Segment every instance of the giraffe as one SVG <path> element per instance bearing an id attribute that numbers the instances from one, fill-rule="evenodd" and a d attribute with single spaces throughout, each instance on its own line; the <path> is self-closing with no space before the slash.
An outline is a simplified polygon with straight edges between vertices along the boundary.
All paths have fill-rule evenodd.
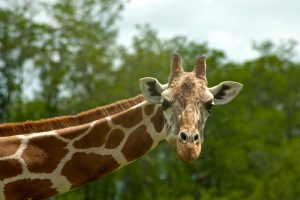
<path id="1" fill-rule="evenodd" d="M 180 54 L 175 53 L 172 58 L 169 80 L 167 84 L 161 84 L 157 79 L 149 77 L 140 79 L 141 95 L 109 105 L 75 115 L 48 119 L 34 122 L 29 122 L 6 124 L 0 126 L 0 199 L 12 200 L 27 199 L 44 199 L 67 192 L 115 171 L 139 158 L 154 148 L 164 140 L 176 146 L 178 157 L 185 162 L 190 162 L 195 160 L 199 157 L 203 140 L 203 132 L 205 123 L 214 105 L 221 105 L 229 102 L 238 94 L 242 87 L 240 83 L 229 81 L 222 82 L 216 86 L 209 88 L 207 86 L 205 57 L 201 56 L 197 59 L 193 72 L 187 72 L 183 70 Z"/>

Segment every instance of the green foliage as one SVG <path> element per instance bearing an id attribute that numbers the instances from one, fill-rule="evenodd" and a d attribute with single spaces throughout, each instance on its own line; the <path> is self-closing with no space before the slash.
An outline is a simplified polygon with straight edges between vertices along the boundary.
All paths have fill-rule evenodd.
<path id="1" fill-rule="evenodd" d="M 56 198 L 77 200 L 84 199 L 171 199 L 188 200 L 192 199 L 211 200 L 239 199 L 252 200 L 268 199 L 272 200 L 283 199 L 287 200 L 300 199 L 300 116 L 299 107 L 300 91 L 299 86 L 300 64 L 291 58 L 299 58 L 294 49 L 296 42 L 289 40 L 276 45 L 270 41 L 254 44 L 253 48 L 258 51 L 259 57 L 240 63 L 228 61 L 224 52 L 210 48 L 207 43 L 200 44 L 183 36 L 162 40 L 149 25 L 137 26 L 137 33 L 132 42 L 130 49 L 115 44 L 117 33 L 115 23 L 125 2 L 119 1 L 98 0 L 78 1 L 64 0 L 44 6 L 53 23 L 41 25 L 28 16 L 30 6 L 15 12 L 9 8 L 0 8 L 0 122 L 32 120 L 64 114 L 70 114 L 139 94 L 138 79 L 147 76 L 153 76 L 163 83 L 167 82 L 171 55 L 174 51 L 178 51 L 184 59 L 184 65 L 187 70 L 192 70 L 197 54 L 202 53 L 207 55 L 209 85 L 213 86 L 224 80 L 234 80 L 244 84 L 244 88 L 239 96 L 228 105 L 215 108 L 207 123 L 206 134 L 200 159 L 192 164 L 186 165 L 179 160 L 173 147 L 165 143 L 159 145 L 154 151 L 130 165 L 102 179 Z M 30 99 L 26 93 L 27 80 L 35 80 L 39 88 L 34 91 Z"/>
<path id="2" fill-rule="evenodd" d="M 1 68 L 0 77 L 0 122 L 4 122 L 6 120 L 16 120 L 10 117 L 10 111 L 12 107 L 20 98 L 22 91 L 22 87 L 24 83 L 23 74 L 25 70 L 25 66 L 38 52 L 38 48 L 35 42 L 38 40 L 39 34 L 44 30 L 44 26 L 35 23 L 29 20 L 24 16 L 26 11 L 26 10 L 13 11 L 8 9 L 4 9 L 0 8 L 0 70 Z"/>

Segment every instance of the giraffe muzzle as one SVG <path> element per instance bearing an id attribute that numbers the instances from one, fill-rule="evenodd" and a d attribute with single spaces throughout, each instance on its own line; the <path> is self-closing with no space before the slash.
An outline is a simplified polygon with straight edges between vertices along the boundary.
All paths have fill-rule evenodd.
<path id="1" fill-rule="evenodd" d="M 191 162 L 195 160 L 199 157 L 201 150 L 200 135 L 199 133 L 189 134 L 185 132 L 180 132 L 178 136 L 177 143 L 177 153 L 181 160 L 185 162 Z"/>

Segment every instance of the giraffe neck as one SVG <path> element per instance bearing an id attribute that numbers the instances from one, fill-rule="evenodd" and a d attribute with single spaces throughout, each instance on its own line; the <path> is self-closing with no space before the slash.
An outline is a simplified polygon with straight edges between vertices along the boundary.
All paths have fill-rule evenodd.
<path id="1" fill-rule="evenodd" d="M 110 173 L 126 165 L 142 156 L 156 146 L 159 142 L 165 138 L 164 129 L 164 121 L 161 108 L 162 107 L 145 102 L 143 102 L 133 107 L 120 113 L 85 124 L 52 131 L 22 135 L 4 137 L 0 137 L 0 199 L 20 199 L 35 198 L 40 199 L 49 197 L 66 192 Z"/>

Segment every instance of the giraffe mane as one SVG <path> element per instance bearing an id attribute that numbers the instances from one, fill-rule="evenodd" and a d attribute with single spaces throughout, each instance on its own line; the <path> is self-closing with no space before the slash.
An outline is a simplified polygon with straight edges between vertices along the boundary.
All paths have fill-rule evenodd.
<path id="1" fill-rule="evenodd" d="M 125 100 L 121 100 L 111 104 L 95 108 L 75 115 L 71 115 L 44 119 L 37 121 L 28 121 L 17 123 L 8 123 L 0 125 L 0 137 L 11 136 L 16 135 L 33 133 L 42 132 L 60 129 L 83 124 L 91 122 L 98 119 L 104 118 L 111 115 L 116 114 L 123 111 L 128 109 L 144 101 L 143 95 L 139 95 L 132 98 Z"/>

